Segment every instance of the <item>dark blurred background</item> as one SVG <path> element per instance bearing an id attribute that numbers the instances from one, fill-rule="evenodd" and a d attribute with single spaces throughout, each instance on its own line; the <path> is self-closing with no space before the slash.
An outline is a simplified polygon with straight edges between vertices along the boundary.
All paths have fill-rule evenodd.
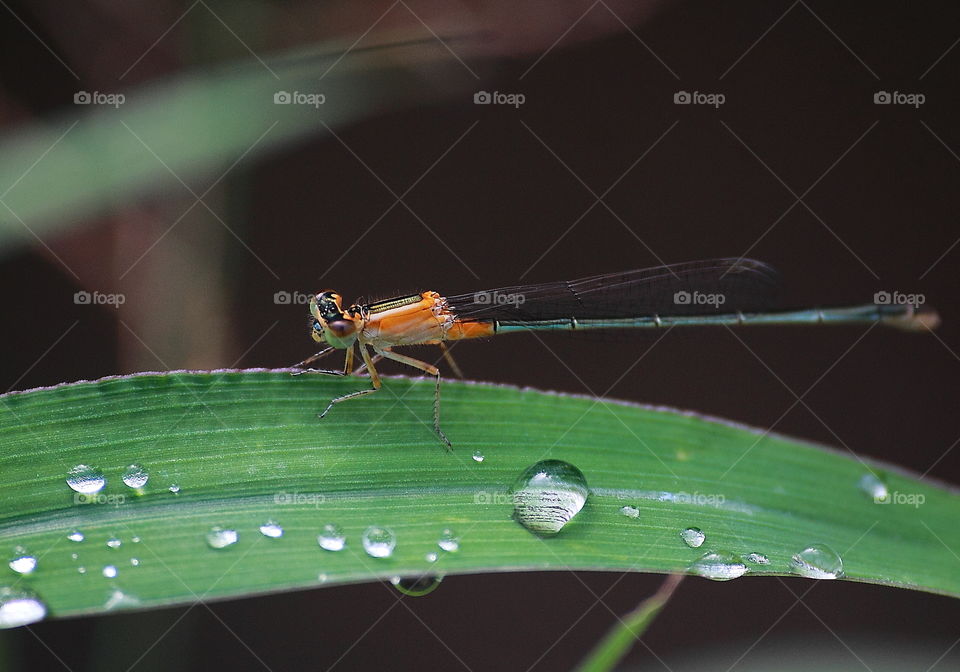
<path id="1" fill-rule="evenodd" d="M 319 108 L 315 132 L 266 151 L 233 156 L 224 165 L 171 180 L 47 231 L 0 209 L 0 219 L 20 236 L 0 260 L 6 303 L 1 377 L 4 388 L 19 389 L 140 370 L 285 366 L 312 353 L 303 306 L 277 302 L 274 294 L 335 288 L 349 299 L 428 289 L 455 293 L 710 257 L 748 255 L 774 264 L 785 277 L 785 303 L 796 306 L 870 302 L 876 291 L 921 292 L 944 318 L 936 335 L 860 327 L 769 329 L 671 334 L 660 340 L 509 337 L 455 348 L 466 377 L 681 407 L 852 450 L 954 484 L 959 482 L 960 311 L 956 308 L 960 195 L 959 5 L 949 2 L 847 2 L 471 3 L 131 2 L 30 0 L 0 7 L 0 120 L 7 137 L 47 117 L 88 113 L 71 103 L 76 90 L 133 91 L 198 67 L 263 58 L 277 50 L 316 42 L 361 48 L 406 39 L 450 38 L 429 53 L 445 65 L 439 76 L 417 56 L 409 61 L 432 94 L 404 106 L 385 104 L 329 131 Z M 48 622 L 3 634 L 10 658 L 29 669 L 337 669 L 568 669 L 622 615 L 658 585 L 660 577 L 562 572 L 451 577 L 431 596 L 397 605 L 394 591 L 375 583 L 145 613 Z M 876 645 L 922 647 L 924 669 L 957 669 L 960 631 L 960 603 L 947 597 L 841 582 L 814 586 L 803 580 L 751 579 L 722 584 L 690 578 L 625 663 L 640 669 L 686 669 L 692 652 L 712 662 L 701 669 L 744 669 L 771 651 L 789 660 L 822 648 L 857 670 L 875 665 Z M 124 294 L 121 307 L 75 304 L 77 291 Z M 523 94 L 522 106 L 473 104 L 475 91 Z M 723 94 L 722 106 L 674 104 L 678 91 Z M 880 91 L 923 94 L 923 104 L 874 104 Z M 242 110 L 224 105 L 224 123 Z M 57 161 L 56 146 L 40 160 Z"/>

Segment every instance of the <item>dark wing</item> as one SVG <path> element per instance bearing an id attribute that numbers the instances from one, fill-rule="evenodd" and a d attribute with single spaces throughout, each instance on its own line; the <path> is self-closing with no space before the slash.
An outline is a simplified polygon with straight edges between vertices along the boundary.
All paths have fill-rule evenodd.
<path id="1" fill-rule="evenodd" d="M 693 315 L 770 310 L 775 304 L 780 284 L 778 273 L 768 265 L 752 259 L 725 258 L 676 264 L 594 276 L 577 280 L 552 282 L 536 285 L 521 285 L 446 297 L 450 310 L 462 320 L 548 320 L 574 317 L 581 319 L 622 318 L 655 315 Z"/>

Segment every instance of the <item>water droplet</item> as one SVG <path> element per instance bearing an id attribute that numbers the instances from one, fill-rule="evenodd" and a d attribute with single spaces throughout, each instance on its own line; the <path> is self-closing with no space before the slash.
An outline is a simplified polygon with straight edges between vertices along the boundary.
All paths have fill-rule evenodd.
<path id="1" fill-rule="evenodd" d="M 586 501 L 588 493 L 585 477 L 579 469 L 568 463 L 557 460 L 546 460 L 537 463 L 526 469 L 517 480 L 513 489 L 514 512 L 517 520 L 528 529 L 541 535 L 552 535 L 557 533 L 579 513 Z"/>
<path id="2" fill-rule="evenodd" d="M 130 564 L 135 567 L 139 566 L 140 565 L 140 561 L 139 559 L 134 557 L 130 559 Z"/>
<path id="3" fill-rule="evenodd" d="M 79 566 L 77 571 L 81 574 L 85 574 L 87 570 L 86 569 L 84 566 Z"/>
<path id="4" fill-rule="evenodd" d="M 131 538 L 131 542 L 134 543 L 140 543 L 141 540 L 139 536 L 135 536 Z"/>
<path id="5" fill-rule="evenodd" d="M 214 526 L 206 533 L 206 540 L 209 546 L 214 549 L 221 549 L 229 547 L 237 543 L 239 538 L 239 534 L 236 530 L 223 528 L 218 526 Z"/>
<path id="6" fill-rule="evenodd" d="M 719 581 L 731 580 L 739 577 L 746 573 L 748 569 L 744 563 L 736 556 L 727 552 L 708 552 L 691 565 L 689 570 L 693 573 L 706 578 Z"/>
<path id="7" fill-rule="evenodd" d="M 130 464 L 125 470 L 122 476 L 122 480 L 124 484 L 131 488 L 138 489 L 143 488 L 149 479 L 149 474 L 143 467 L 137 464 Z"/>
<path id="8" fill-rule="evenodd" d="M 770 563 L 769 558 L 765 555 L 760 553 L 752 552 L 743 557 L 744 559 L 749 562 L 757 564 L 766 565 Z"/>
<path id="9" fill-rule="evenodd" d="M 46 614 L 46 606 L 31 592 L 24 590 L 9 588 L 0 588 L 0 628 L 11 628 L 31 624 L 42 620 Z"/>
<path id="10" fill-rule="evenodd" d="M 425 555 L 425 559 L 428 563 L 432 563 L 437 561 L 438 559 L 438 554 L 433 552 L 429 552 Z"/>
<path id="11" fill-rule="evenodd" d="M 67 539 L 74 542 L 80 542 L 84 541 L 85 537 L 83 533 L 78 530 L 75 530 L 67 535 Z"/>
<path id="12" fill-rule="evenodd" d="M 264 536 L 271 538 L 278 538 L 282 536 L 284 532 L 283 528 L 275 520 L 267 520 L 264 524 L 260 525 L 259 530 Z"/>
<path id="13" fill-rule="evenodd" d="M 72 552 L 71 557 L 73 560 L 78 560 L 79 556 L 77 553 L 73 553 Z"/>
<path id="14" fill-rule="evenodd" d="M 67 476 L 66 481 L 70 488 L 79 493 L 84 494 L 94 494 L 102 490 L 106 483 L 106 480 L 101 471 L 93 467 L 83 464 L 79 464 L 70 469 Z"/>
<path id="15" fill-rule="evenodd" d="M 376 526 L 371 526 L 364 531 L 361 538 L 363 548 L 368 555 L 375 558 L 385 558 L 391 556 L 396 545 L 396 538 L 393 532 L 387 528 Z"/>
<path id="16" fill-rule="evenodd" d="M 118 548 L 122 545 L 122 541 L 118 538 L 114 537 L 109 538 L 105 544 L 109 547 L 114 549 Z"/>
<path id="17" fill-rule="evenodd" d="M 333 523 L 327 523 L 322 529 L 320 534 L 317 539 L 318 543 L 323 550 L 334 551 L 340 551 L 346 546 L 346 538 L 340 526 Z"/>
<path id="18" fill-rule="evenodd" d="M 480 450 L 476 450 L 473 452 L 472 459 L 477 462 L 480 463 L 484 461 L 485 457 Z"/>
<path id="19" fill-rule="evenodd" d="M 118 575 L 118 571 L 115 565 L 107 565 L 103 567 L 102 573 L 104 577 L 109 578 L 114 578 Z"/>
<path id="20" fill-rule="evenodd" d="M 887 486 L 875 473 L 866 473 L 858 480 L 858 488 L 862 491 L 875 502 L 881 503 L 886 502 L 889 496 L 889 491 Z"/>
<path id="21" fill-rule="evenodd" d="M 177 484 L 171 484 L 168 489 L 171 493 L 176 494 L 178 494 L 181 490 L 180 486 Z"/>
<path id="22" fill-rule="evenodd" d="M 815 544 L 806 548 L 792 557 L 792 567 L 796 573 L 807 578 L 822 579 L 835 579 L 843 576 L 843 566 L 841 556 L 825 544 Z"/>
<path id="23" fill-rule="evenodd" d="M 14 556 L 9 562 L 10 568 L 16 572 L 24 575 L 32 573 L 36 568 L 38 561 L 36 557 L 30 554 L 22 547 L 17 547 L 14 552 Z"/>
<path id="24" fill-rule="evenodd" d="M 442 581 L 442 576 L 436 575 L 426 574 L 418 577 L 405 577 L 395 576 L 390 579 L 391 584 L 402 594 L 414 597 L 420 597 L 428 594 L 434 591 Z"/>
<path id="25" fill-rule="evenodd" d="M 459 539 L 453 531 L 449 529 L 444 529 L 441 533 L 438 541 L 438 545 L 443 551 L 452 552 L 458 551 L 460 546 Z"/>
<path id="26" fill-rule="evenodd" d="M 140 604 L 140 600 L 134 596 L 117 589 L 114 589 L 110 594 L 104 604 L 104 608 L 107 610 L 113 609 L 119 607 L 132 607 Z"/>
<path id="27" fill-rule="evenodd" d="M 694 527 L 690 527 L 680 531 L 680 537 L 686 545 L 692 548 L 698 548 L 705 542 L 705 534 L 698 528 Z"/>
<path id="28" fill-rule="evenodd" d="M 323 583 L 325 583 L 328 579 L 327 574 L 325 573 L 319 573 L 317 577 L 318 582 Z"/>
<path id="29" fill-rule="evenodd" d="M 638 518 L 640 514 L 639 508 L 630 505 L 626 505 L 620 508 L 619 512 L 623 515 L 630 518 Z"/>

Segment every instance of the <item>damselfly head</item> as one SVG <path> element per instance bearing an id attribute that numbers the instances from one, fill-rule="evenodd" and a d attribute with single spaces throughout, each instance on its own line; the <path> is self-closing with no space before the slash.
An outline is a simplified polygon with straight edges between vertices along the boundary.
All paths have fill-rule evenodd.
<path id="1" fill-rule="evenodd" d="M 326 342 L 335 347 L 343 349 L 352 346 L 356 339 L 361 320 L 353 311 L 343 312 L 341 295 L 329 290 L 318 293 L 311 298 L 309 308 L 312 319 L 311 326 L 311 336 L 318 343 Z"/>

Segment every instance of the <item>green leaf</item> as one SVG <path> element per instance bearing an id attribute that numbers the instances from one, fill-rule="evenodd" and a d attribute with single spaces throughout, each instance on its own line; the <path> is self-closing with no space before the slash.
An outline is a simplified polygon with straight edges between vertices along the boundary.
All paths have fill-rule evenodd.
<path id="1" fill-rule="evenodd" d="M 402 576 L 544 569 L 582 569 L 660 572 L 682 572 L 707 551 L 766 554 L 769 565 L 748 564 L 748 575 L 794 574 L 793 556 L 811 544 L 825 544 L 842 555 L 845 578 L 960 596 L 958 564 L 960 496 L 894 468 L 820 446 L 689 413 L 485 384 L 443 383 L 442 424 L 454 447 L 447 453 L 432 430 L 433 382 L 389 377 L 379 393 L 335 406 L 323 421 L 316 417 L 331 397 L 367 387 L 368 379 L 292 374 L 285 369 L 134 375 L 0 396 L 0 546 L 11 556 L 19 545 L 38 558 L 36 570 L 22 577 L 9 569 L 1 587 L 34 590 L 54 617 L 99 612 L 109 608 L 147 607 Z M 555 536 L 537 536 L 513 519 L 512 484 L 525 469 L 545 458 L 566 461 L 584 473 L 590 493 L 582 510 Z M 99 469 L 108 482 L 91 503 L 80 503 L 65 478 L 80 463 Z M 360 535 L 373 525 L 393 531 L 397 546 L 390 557 L 374 558 L 364 552 Z M 316 538 L 327 522 L 342 527 L 347 547 L 337 552 L 321 549 Z M 872 470 L 887 486 L 890 504 L 876 503 L 857 483 Z M 206 534 L 215 526 L 238 531 L 239 542 L 217 551 L 208 546 Z M 141 493 L 124 484 L 122 473 L 131 464 L 141 465 L 150 476 Z M 689 525 L 702 529 L 707 539 L 700 548 L 687 547 L 678 534 Z M 459 551 L 442 551 L 437 545 L 445 528 L 459 537 Z M 269 519 L 283 526 L 283 537 L 269 538 L 258 530 Z M 83 542 L 67 540 L 73 529 L 83 532 Z M 102 575 L 106 566 L 117 567 L 115 579 Z M 636 509 L 636 518 L 620 512 L 625 505 Z"/>

